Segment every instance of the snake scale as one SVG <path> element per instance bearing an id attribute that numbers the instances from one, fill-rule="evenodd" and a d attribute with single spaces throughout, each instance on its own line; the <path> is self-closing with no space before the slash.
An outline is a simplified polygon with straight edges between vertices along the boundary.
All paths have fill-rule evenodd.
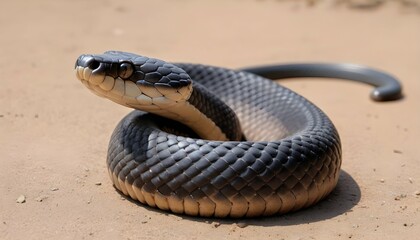
<path id="1" fill-rule="evenodd" d="M 339 134 L 330 119 L 316 106 L 301 96 L 266 78 L 275 79 L 289 77 L 332 77 L 352 79 L 379 86 L 371 96 L 377 100 L 390 100 L 400 97 L 401 87 L 397 81 L 385 73 L 356 65 L 324 64 L 306 64 L 268 66 L 238 70 L 195 64 L 174 64 L 125 52 L 110 51 L 96 55 L 81 55 L 76 62 L 75 71 L 79 80 L 94 93 L 125 106 L 137 109 L 123 118 L 113 132 L 108 148 L 107 165 L 114 186 L 124 194 L 147 205 L 179 214 L 208 217 L 251 217 L 281 214 L 311 206 L 329 194 L 337 184 L 341 163 L 341 148 Z"/>

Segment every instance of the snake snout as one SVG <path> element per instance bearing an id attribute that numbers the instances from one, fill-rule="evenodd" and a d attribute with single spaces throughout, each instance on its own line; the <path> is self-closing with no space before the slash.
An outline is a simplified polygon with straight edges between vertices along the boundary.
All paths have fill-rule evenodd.
<path id="1" fill-rule="evenodd" d="M 94 85 L 97 85 L 103 82 L 105 77 L 105 72 L 104 72 L 106 67 L 101 61 L 101 59 L 96 58 L 92 55 L 88 55 L 84 54 L 79 57 L 76 61 L 75 65 L 76 75 L 79 79 L 79 80 L 83 80 L 88 82 Z"/>
<path id="2" fill-rule="evenodd" d="M 77 60 L 75 66 L 75 68 L 80 67 L 86 68 L 86 67 L 92 70 L 92 71 L 98 69 L 100 66 L 100 62 L 96 60 L 93 56 L 89 55 L 81 55 Z"/>

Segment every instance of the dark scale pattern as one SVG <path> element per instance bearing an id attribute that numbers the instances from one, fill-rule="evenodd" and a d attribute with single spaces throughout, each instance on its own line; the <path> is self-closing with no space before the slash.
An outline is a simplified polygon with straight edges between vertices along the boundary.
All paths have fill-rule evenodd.
<path id="1" fill-rule="evenodd" d="M 238 117 L 248 141 L 238 142 L 216 142 L 179 136 L 165 132 L 159 129 L 177 129 L 177 132 L 189 132 L 179 124 L 174 127 L 172 121 L 164 121 L 160 118 L 137 111 L 132 112 L 122 120 L 113 133 L 109 147 L 108 158 L 109 170 L 115 186 L 124 193 L 145 204 L 165 210 L 190 215 L 226 217 L 249 217 L 284 213 L 312 205 L 330 193 L 337 183 L 341 162 L 341 148 L 338 134 L 334 126 L 324 113 L 311 103 L 293 92 L 274 83 L 251 74 L 241 73 L 229 70 L 199 65 L 179 64 L 193 79 L 207 88 L 230 106 Z"/>
<path id="2" fill-rule="evenodd" d="M 132 64 L 134 68 L 134 72 L 127 80 L 133 81 L 135 83 L 139 82 L 145 84 L 157 84 L 164 85 L 176 88 L 189 85 L 191 82 L 189 75 L 182 69 L 172 64 L 167 63 L 161 60 L 138 55 L 126 52 L 114 51 L 108 51 L 103 54 L 93 55 L 88 55 L 91 57 L 86 59 L 96 60 L 102 64 L 99 70 L 106 71 L 106 74 L 115 78 L 118 77 L 118 70 L 120 63 L 126 62 Z M 76 64 L 83 66 L 88 65 L 80 57 Z"/>
<path id="3" fill-rule="evenodd" d="M 134 74 L 130 80 L 136 82 L 140 80 L 144 80 L 148 83 L 161 85 L 165 86 L 169 86 L 174 88 L 178 88 L 182 86 L 185 86 L 191 83 L 191 79 L 185 71 L 178 67 L 172 64 L 169 64 L 161 60 L 157 59 L 149 58 L 141 56 L 141 57 L 136 56 L 132 58 L 132 62 L 136 69 L 136 73 L 144 74 L 144 79 L 140 79 L 136 78 L 136 74 Z"/>
<path id="4" fill-rule="evenodd" d="M 212 93 L 199 83 L 193 83 L 194 89 L 191 96 L 188 101 L 200 111 L 204 113 L 209 118 L 218 126 L 223 130 L 228 139 L 233 140 L 241 140 L 242 134 L 241 127 L 236 114 L 232 110 L 230 107 L 226 106 L 226 104 L 218 98 L 216 97 L 215 93 Z"/>

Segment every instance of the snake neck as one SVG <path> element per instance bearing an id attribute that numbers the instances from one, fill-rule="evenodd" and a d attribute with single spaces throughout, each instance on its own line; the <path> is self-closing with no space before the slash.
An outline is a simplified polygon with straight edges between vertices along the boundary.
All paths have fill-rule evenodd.
<path id="1" fill-rule="evenodd" d="M 193 90 L 191 95 L 187 102 L 196 109 L 200 112 L 202 120 L 200 124 L 192 124 L 198 126 L 190 126 L 202 137 L 207 139 L 207 137 L 198 133 L 201 131 L 209 132 L 213 128 L 216 134 L 219 130 L 227 137 L 223 140 L 227 140 L 236 141 L 241 140 L 242 136 L 243 136 L 239 120 L 235 112 L 227 105 L 202 85 L 195 82 L 193 84 Z"/>
<path id="2" fill-rule="evenodd" d="M 200 137 L 207 140 L 224 141 L 237 141 L 242 140 L 243 134 L 240 125 L 239 120 L 233 110 L 203 86 L 197 83 L 193 83 L 192 92 L 188 100 L 184 101 L 176 101 L 176 102 L 161 98 L 157 98 L 153 105 L 149 108 L 128 102 L 126 106 L 151 113 L 180 122 L 191 129 Z M 120 104 L 124 104 L 122 101 L 116 101 Z"/>
<path id="3" fill-rule="evenodd" d="M 239 120 L 233 110 L 204 87 L 198 83 L 194 83 L 192 93 L 189 99 L 184 102 L 179 102 L 163 110 L 150 110 L 149 112 L 177 121 L 187 126 L 195 132 L 199 136 L 204 139 L 222 141 L 237 141 L 241 140 L 243 136 L 240 125 Z"/>

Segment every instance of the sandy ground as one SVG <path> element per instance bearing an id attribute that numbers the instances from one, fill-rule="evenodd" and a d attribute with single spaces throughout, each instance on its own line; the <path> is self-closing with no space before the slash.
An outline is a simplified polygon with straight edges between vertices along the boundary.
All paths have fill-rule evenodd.
<path id="1" fill-rule="evenodd" d="M 36 1 L 2 1 L 0 20 L 0 79 L 0 239 L 328 239 L 416 239 L 420 233 L 420 155 L 419 151 L 420 121 L 419 101 L 420 97 L 420 14 L 392 2 L 377 9 L 351 9 L 325 1 L 311 8 L 302 2 L 265 0 L 267 1 L 192 1 L 188 0 L 172 1 L 63 1 L 50 0 Z M 74 62 L 80 53 L 99 53 L 109 49 L 130 51 L 171 61 L 182 61 L 217 65 L 232 68 L 272 63 L 311 61 L 332 62 L 354 62 L 385 70 L 399 77 L 404 85 L 405 98 L 398 102 L 376 103 L 367 98 L 371 87 L 351 82 L 326 80 L 294 80 L 281 83 L 302 94 L 322 108 L 331 118 L 340 132 L 344 151 L 342 172 L 338 187 L 328 199 L 311 208 L 283 216 L 243 220 L 206 219 L 178 216 L 149 208 L 125 199 L 112 187 L 106 170 L 105 159 L 108 140 L 115 125 L 130 110 L 94 96 L 77 81 L 73 72 Z M 25 196 L 25 203 L 15 202 L 21 194 Z"/>

